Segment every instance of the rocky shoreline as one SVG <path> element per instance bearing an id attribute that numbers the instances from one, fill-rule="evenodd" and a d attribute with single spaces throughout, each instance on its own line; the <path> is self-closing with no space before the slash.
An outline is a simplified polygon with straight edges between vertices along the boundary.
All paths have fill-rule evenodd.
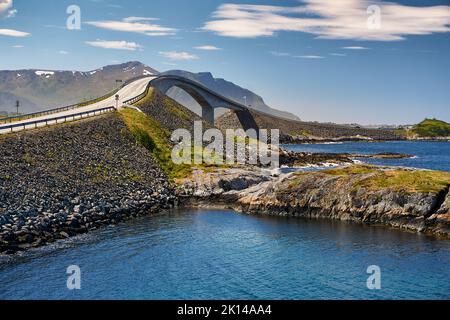
<path id="1" fill-rule="evenodd" d="M 196 181 L 188 181 L 177 191 L 182 204 L 186 206 L 208 208 L 226 208 L 249 214 L 256 214 L 313 218 L 322 218 L 393 227 L 433 235 L 450 239 L 450 174 L 443 172 L 442 188 L 437 191 L 427 192 L 420 190 L 415 191 L 412 185 L 406 188 L 388 187 L 373 188 L 368 184 L 372 179 L 389 180 L 397 173 L 413 176 L 419 174 L 417 170 L 396 169 L 370 166 L 351 166 L 346 169 L 336 169 L 328 171 L 274 175 L 268 170 L 252 168 L 229 169 L 206 173 L 201 171 L 195 173 Z M 433 172 L 423 170 L 424 178 Z"/>
<path id="2" fill-rule="evenodd" d="M 363 154 L 341 153 L 322 153 L 302 152 L 282 151 L 280 153 L 280 165 L 292 167 L 297 167 L 315 165 L 322 166 L 325 164 L 341 165 L 354 163 L 356 159 L 396 159 L 413 158 L 414 156 L 406 154 L 394 153 Z"/>
<path id="3" fill-rule="evenodd" d="M 178 205 L 231 208 L 245 213 L 318 217 L 387 225 L 449 237 L 450 205 L 449 186 L 450 176 L 443 179 L 447 184 L 436 192 L 424 192 L 393 190 L 385 187 L 375 191 L 363 186 L 355 189 L 353 185 L 389 169 L 378 168 L 349 174 L 305 173 L 280 174 L 281 171 L 256 167 L 208 168 L 207 172 L 196 171 L 176 188 L 162 168 L 162 164 L 130 130 L 119 114 L 113 113 L 90 119 L 0 137 L 0 253 L 10 254 L 46 244 L 139 216 L 159 213 Z M 361 155 L 350 154 L 298 153 L 281 151 L 280 164 L 285 167 L 308 166 L 353 166 L 355 158 L 402 158 L 411 156 L 398 154 Z M 143 112 L 166 128 L 183 127 L 190 129 L 193 115 L 158 94 L 139 105 Z M 428 184 L 434 176 L 425 176 L 412 181 Z M 421 172 L 413 171 L 414 177 Z"/>
<path id="4" fill-rule="evenodd" d="M 0 196 L 0 253 L 10 254 L 88 232 L 104 226 L 116 224 L 140 216 L 156 214 L 176 206 L 211 208 L 229 208 L 248 214 L 286 215 L 313 218 L 327 218 L 385 225 L 438 234 L 450 237 L 449 218 L 450 197 L 447 189 L 445 201 L 432 217 L 428 214 L 436 200 L 434 195 L 422 195 L 410 198 L 384 191 L 376 195 L 384 205 L 372 202 L 356 208 L 341 202 L 350 197 L 352 202 L 363 201 L 341 185 L 323 183 L 317 176 L 300 190 L 292 189 L 284 190 L 298 174 L 280 174 L 280 171 L 256 167 L 215 168 L 206 172 L 198 169 L 175 190 L 148 152 L 134 143 L 120 120 L 114 115 L 107 115 L 92 128 L 89 121 L 70 125 L 70 131 L 57 128 L 52 131 L 41 131 L 32 136 L 25 134 L 5 139 L 0 146 L 5 156 L 2 160 Z M 284 166 L 348 166 L 354 164 L 353 157 L 379 157 L 400 158 L 409 156 L 400 154 L 357 155 L 351 154 L 325 154 L 283 152 L 279 162 Z M 69 139 L 64 133 L 70 134 L 71 142 L 67 144 L 67 153 L 60 149 L 60 158 L 55 159 L 56 155 L 49 156 L 54 141 L 60 139 L 59 146 Z M 85 140 L 89 136 L 95 136 L 81 151 L 72 149 Z M 14 171 L 28 177 L 23 180 L 10 178 Z M 17 148 L 23 148 L 24 153 L 21 161 L 16 161 Z M 288 197 L 280 198 L 280 194 L 294 194 L 295 190 L 299 197 Z M 30 155 L 26 149 L 41 150 L 39 154 Z M 103 140 L 105 130 L 109 130 L 110 140 Z M 114 155 L 102 152 L 114 150 Z M 103 157 L 110 159 L 105 162 L 99 161 Z M 420 214 L 411 216 L 409 210 Z M 400 201 L 404 207 L 395 207 Z M 127 159 L 141 159 L 133 161 L 123 161 Z M 56 160 L 58 168 L 52 167 Z M 55 177 L 54 170 L 61 174 Z M 145 170 L 138 176 L 138 170 Z"/>
<path id="5" fill-rule="evenodd" d="M 113 224 L 141 215 L 150 215 L 175 206 L 177 201 L 173 188 L 165 174 L 146 149 L 136 144 L 135 140 L 117 114 L 109 114 L 97 118 L 49 128 L 1 137 L 0 142 L 0 151 L 2 155 L 0 159 L 0 253 L 12 253 L 47 244 L 57 240 L 84 233 L 102 226 Z"/>

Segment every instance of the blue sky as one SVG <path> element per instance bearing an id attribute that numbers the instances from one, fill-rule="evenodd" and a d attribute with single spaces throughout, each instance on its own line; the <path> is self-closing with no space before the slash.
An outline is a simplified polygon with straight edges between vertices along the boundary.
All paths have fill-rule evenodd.
<path id="1" fill-rule="evenodd" d="M 370 124 L 381 123 L 416 123 L 426 117 L 434 117 L 450 121 L 450 1 L 412 1 L 324 0 L 280 1 L 250 0 L 245 1 L 191 0 L 86 0 L 82 1 L 46 0 L 0 0 L 0 69 L 21 69 L 26 68 L 88 71 L 109 64 L 138 60 L 158 70 L 183 69 L 195 72 L 208 71 L 260 94 L 270 106 L 295 113 L 304 120 Z M 81 30 L 68 30 L 66 25 L 68 5 L 78 5 L 81 11 Z M 368 14 L 367 7 L 376 4 Z"/>

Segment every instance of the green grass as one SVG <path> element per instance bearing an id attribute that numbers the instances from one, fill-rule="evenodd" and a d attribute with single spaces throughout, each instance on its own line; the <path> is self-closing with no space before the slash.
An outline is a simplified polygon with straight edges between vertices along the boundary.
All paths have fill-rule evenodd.
<path id="1" fill-rule="evenodd" d="M 450 124 L 446 122 L 434 119 L 425 119 L 425 120 L 413 127 L 412 131 L 418 135 L 427 137 L 450 136 Z"/>
<path id="2" fill-rule="evenodd" d="M 95 165 L 91 165 L 85 168 L 84 172 L 89 176 L 90 180 L 94 183 L 102 183 L 109 180 L 110 178 L 110 174 L 109 173 L 113 170 L 110 166 L 106 164 L 99 163 Z"/>
<path id="3" fill-rule="evenodd" d="M 171 99 L 167 97 L 164 97 L 163 100 L 164 105 L 166 106 L 171 113 L 183 120 L 188 121 L 192 121 L 191 117 L 186 111 L 181 108 Z"/>
<path id="4" fill-rule="evenodd" d="M 135 139 L 137 143 L 147 148 L 159 163 L 162 168 L 170 178 L 175 179 L 185 177 L 191 174 L 192 170 L 190 165 L 183 164 L 179 165 L 174 163 L 171 159 L 171 152 L 172 148 L 170 144 L 170 134 L 168 130 L 162 126 L 159 122 L 144 114 L 136 110 L 130 109 L 125 109 L 120 111 L 120 115 Z"/>
<path id="5" fill-rule="evenodd" d="M 346 167 L 342 168 L 332 169 L 321 171 L 324 173 L 329 175 L 340 176 L 360 175 L 361 174 L 370 174 L 376 172 L 376 168 L 371 166 L 363 165 L 355 165 L 353 166 Z"/>
<path id="6" fill-rule="evenodd" d="M 296 136 L 309 137 L 313 135 L 308 131 L 304 129 L 302 130 L 301 130 L 297 132 L 292 132 L 292 135 Z"/>
<path id="7" fill-rule="evenodd" d="M 25 163 L 29 165 L 33 165 L 36 164 L 37 161 L 36 160 L 31 154 L 27 153 L 25 153 L 22 157 L 22 159 Z"/>
<path id="8" fill-rule="evenodd" d="M 147 105 L 152 102 L 155 98 L 155 92 L 154 88 L 150 87 L 148 91 L 146 96 L 142 99 L 136 103 L 133 105 L 137 107 L 142 107 Z"/>
<path id="9" fill-rule="evenodd" d="M 318 178 L 326 176 L 332 176 L 340 178 L 344 182 L 352 181 L 354 189 L 361 188 L 365 188 L 369 190 L 378 191 L 388 189 L 401 192 L 410 193 L 438 193 L 450 186 L 450 172 L 421 170 L 391 169 L 380 169 L 375 166 L 363 165 L 354 165 L 349 167 L 326 170 L 318 172 L 306 172 L 298 173 L 296 179 L 292 180 L 288 188 L 292 189 L 299 184 L 307 177 L 316 176 Z"/>
<path id="10" fill-rule="evenodd" d="M 185 121 L 192 121 L 192 116 L 184 109 L 178 105 L 175 101 L 165 95 L 161 97 L 161 98 L 165 108 L 177 117 Z M 154 89 L 155 88 L 149 88 L 147 95 L 147 96 L 134 105 L 138 107 L 146 105 L 150 102 L 156 98 L 156 93 Z"/>
<path id="11" fill-rule="evenodd" d="M 446 137 L 450 136 L 450 124 L 444 121 L 439 120 L 435 119 L 426 119 L 420 123 L 416 125 L 410 130 L 406 130 L 402 129 L 396 130 L 396 133 L 402 135 L 406 137 L 412 137 L 416 136 L 421 137 Z"/>
<path id="12" fill-rule="evenodd" d="M 211 172 L 220 169 L 229 168 L 234 165 L 220 164 L 194 164 L 194 158 L 198 155 L 203 156 L 204 152 L 203 147 L 192 146 L 191 153 L 191 164 L 175 164 L 171 158 L 173 146 L 170 141 L 171 132 L 158 121 L 150 116 L 133 109 L 122 109 L 119 113 L 127 127 L 134 137 L 137 143 L 147 148 L 159 163 L 162 168 L 171 180 L 176 181 L 192 177 L 193 171 L 195 169 L 203 170 L 205 172 Z M 160 101 L 163 108 L 169 111 L 176 117 L 189 122 L 193 121 L 190 114 L 171 99 L 162 96 Z M 150 88 L 146 96 L 142 100 L 134 105 L 140 107 L 147 106 L 160 97 L 154 89 Z M 212 153 L 212 160 L 217 163 L 216 154 Z M 247 137 L 245 141 L 250 141 Z"/>
<path id="13" fill-rule="evenodd" d="M 444 190 L 450 186 L 450 172 L 432 171 L 415 171 L 398 169 L 396 170 L 379 171 L 373 176 L 359 182 L 354 186 L 365 187 L 371 190 L 376 190 L 389 189 L 397 191 L 403 191 L 409 193 L 434 193 L 436 194 Z"/>

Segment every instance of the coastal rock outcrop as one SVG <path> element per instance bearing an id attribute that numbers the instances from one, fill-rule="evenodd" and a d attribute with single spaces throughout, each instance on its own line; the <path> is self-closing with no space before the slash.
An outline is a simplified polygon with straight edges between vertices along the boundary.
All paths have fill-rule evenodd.
<path id="1" fill-rule="evenodd" d="M 450 198 L 448 192 L 450 181 L 450 173 L 419 170 L 396 169 L 367 166 L 351 166 L 347 167 L 315 172 L 301 172 L 281 175 L 261 182 L 252 177 L 253 185 L 245 189 L 226 190 L 219 187 L 223 179 L 227 180 L 229 176 L 226 172 L 222 172 L 219 178 L 209 180 L 208 188 L 202 190 L 216 190 L 216 192 L 199 192 L 204 186 L 200 185 L 192 194 L 199 199 L 188 201 L 192 204 L 199 203 L 204 206 L 211 198 L 217 206 L 228 207 L 249 214 L 260 214 L 314 218 L 325 218 L 388 226 L 450 237 Z M 239 177 L 256 175 L 254 170 L 241 169 Z M 268 176 L 261 172 L 261 176 Z"/>

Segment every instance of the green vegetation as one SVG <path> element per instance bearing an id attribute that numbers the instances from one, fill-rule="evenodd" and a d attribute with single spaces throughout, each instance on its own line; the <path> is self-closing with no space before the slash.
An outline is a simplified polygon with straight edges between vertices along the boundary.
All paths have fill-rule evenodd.
<path id="1" fill-rule="evenodd" d="M 192 120 L 190 115 L 184 110 L 180 108 L 176 105 L 176 102 L 171 99 L 167 97 L 164 97 L 163 100 L 164 105 L 166 106 L 171 113 L 180 118 L 186 121 L 190 121 Z"/>
<path id="2" fill-rule="evenodd" d="M 439 120 L 435 119 L 426 119 L 413 127 L 412 129 L 408 130 L 400 129 L 395 132 L 399 134 L 408 137 L 412 138 L 417 136 L 418 137 L 433 137 L 431 138 L 440 137 L 446 137 L 450 136 L 450 124 L 444 121 Z"/>
<path id="3" fill-rule="evenodd" d="M 379 172 L 372 177 L 364 180 L 357 184 L 360 186 L 366 187 L 373 190 L 390 189 L 397 191 L 430 193 L 438 193 L 450 186 L 450 173 L 437 171 L 416 171 L 404 170 L 398 169 L 400 170 L 391 170 Z"/>
<path id="4" fill-rule="evenodd" d="M 158 121 L 150 116 L 133 109 L 123 109 L 119 113 L 127 127 L 134 137 L 137 143 L 147 148 L 159 163 L 161 167 L 172 180 L 183 179 L 191 176 L 194 169 L 199 169 L 205 172 L 209 172 L 217 168 L 225 168 L 229 165 L 199 164 L 192 165 L 190 164 L 174 164 L 171 158 L 172 152 L 172 145 L 170 141 L 171 132 Z M 172 100 L 164 96 L 161 101 L 163 107 L 170 111 L 174 116 L 186 121 L 192 121 L 191 115 L 181 108 Z M 154 89 L 150 88 L 146 97 L 136 104 L 137 107 L 149 105 L 156 99 L 156 93 Z M 192 146 L 191 158 L 194 159 L 195 155 L 203 154 L 203 148 Z M 214 159 L 216 155 L 214 151 L 210 156 Z"/>
<path id="5" fill-rule="evenodd" d="M 190 114 L 186 112 L 187 111 L 179 107 L 175 101 L 168 97 L 164 95 L 161 98 L 165 108 L 169 111 L 174 115 L 179 118 L 186 121 L 192 121 L 192 118 Z M 153 101 L 156 97 L 156 94 L 154 88 L 149 88 L 146 97 L 141 100 L 137 103 L 135 104 L 137 107 L 147 105 Z"/>
<path id="6" fill-rule="evenodd" d="M 142 176 L 140 174 L 133 170 L 129 169 L 128 168 L 125 172 L 125 176 L 130 180 L 137 183 L 142 181 Z"/>
<path id="7" fill-rule="evenodd" d="M 53 151 L 48 151 L 45 156 L 46 158 L 51 159 L 55 157 L 56 153 Z"/>
<path id="8" fill-rule="evenodd" d="M 111 172 L 111 167 L 107 165 L 99 163 L 99 164 L 86 167 L 84 171 L 90 178 L 92 182 L 96 183 L 100 183 L 109 180 L 109 172 Z"/>
<path id="9" fill-rule="evenodd" d="M 397 191 L 402 191 L 410 193 L 418 192 L 427 193 L 438 193 L 446 188 L 450 187 L 450 172 L 420 170 L 394 169 L 384 170 L 372 166 L 360 165 L 356 165 L 345 168 L 335 169 L 324 171 L 325 174 L 346 177 L 353 175 L 364 175 L 354 183 L 354 187 L 362 187 L 377 191 L 378 190 L 389 189 Z"/>
<path id="10" fill-rule="evenodd" d="M 413 127 L 412 131 L 418 135 L 427 137 L 450 136 L 450 124 L 446 122 L 434 119 L 426 119 L 414 127 Z"/>
<path id="11" fill-rule="evenodd" d="M 375 167 L 370 166 L 366 165 L 356 165 L 352 166 L 341 168 L 326 170 L 322 172 L 325 173 L 329 175 L 340 176 L 347 176 L 354 175 L 369 174 L 374 173 L 377 171 Z"/>
<path id="12" fill-rule="evenodd" d="M 290 181 L 288 188 L 290 190 L 294 189 L 299 185 L 303 183 L 305 179 L 312 177 L 323 178 L 327 176 L 333 176 L 339 178 L 342 183 L 351 183 L 353 189 L 363 188 L 374 191 L 379 191 L 388 189 L 401 192 L 410 193 L 438 193 L 444 190 L 450 186 L 450 172 L 422 170 L 392 169 L 384 169 L 368 165 L 353 165 L 348 167 L 327 170 L 316 172 L 302 172 L 296 173 L 296 178 Z"/>
<path id="13" fill-rule="evenodd" d="M 136 140 L 137 143 L 147 148 L 159 163 L 161 167 L 171 179 L 186 177 L 192 173 L 191 166 L 182 164 L 180 165 L 174 164 L 171 158 L 170 134 L 167 129 L 163 127 L 159 122 L 144 114 L 136 110 L 130 109 L 125 109 L 120 111 L 120 115 L 130 131 Z"/>
<path id="14" fill-rule="evenodd" d="M 22 158 L 22 159 L 26 164 L 30 165 L 34 165 L 36 163 L 36 159 L 30 154 L 29 153 L 25 153 Z"/>
<path id="15" fill-rule="evenodd" d="M 298 132 L 292 132 L 292 135 L 295 136 L 309 137 L 313 135 L 308 131 L 304 129 L 303 129 Z"/>
<path id="16" fill-rule="evenodd" d="M 155 97 L 155 92 L 154 88 L 150 87 L 147 92 L 147 94 L 144 98 L 140 100 L 137 103 L 133 104 L 137 107 L 141 107 L 147 105 L 153 101 Z"/>

